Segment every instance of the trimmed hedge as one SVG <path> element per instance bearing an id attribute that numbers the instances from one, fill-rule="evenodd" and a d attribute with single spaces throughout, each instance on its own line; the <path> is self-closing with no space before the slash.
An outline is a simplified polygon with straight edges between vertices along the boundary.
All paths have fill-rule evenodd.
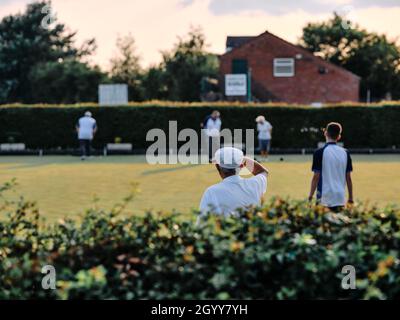
<path id="1" fill-rule="evenodd" d="M 265 115 L 274 126 L 273 147 L 282 149 L 297 148 L 315 148 L 318 142 L 323 140 L 321 128 L 331 121 L 338 121 L 344 125 L 343 141 L 348 148 L 387 148 L 400 147 L 400 136 L 398 132 L 400 125 L 400 105 L 354 106 L 332 106 L 319 109 L 307 107 L 259 105 L 219 104 L 209 106 L 184 104 L 175 106 L 166 104 L 154 105 L 150 104 L 136 105 L 121 107 L 100 107 L 88 104 L 83 106 L 14 106 L 0 107 L 0 143 L 9 141 L 24 142 L 28 148 L 35 149 L 73 148 L 77 147 L 75 128 L 76 121 L 86 109 L 91 110 L 98 123 L 99 131 L 94 142 L 94 147 L 101 148 L 107 143 L 113 142 L 116 137 L 121 137 L 123 142 L 133 143 L 134 148 L 141 149 L 148 147 L 151 143 L 146 141 L 146 135 L 149 129 L 160 128 L 168 133 L 168 120 L 178 120 L 178 129 L 187 128 L 199 129 L 199 125 L 210 112 L 217 108 L 221 111 L 224 128 L 238 129 L 255 128 L 254 119 L 261 114 Z"/>
<path id="2" fill-rule="evenodd" d="M 320 207 L 311 208 L 304 202 L 275 199 L 262 208 L 249 210 L 236 219 L 211 218 L 200 228 L 194 226 L 194 220 L 184 220 L 177 214 L 168 215 L 120 216 L 120 206 L 110 212 L 88 210 L 80 224 L 66 219 L 55 225 L 46 227 L 41 224 L 38 211 L 32 203 L 20 200 L 12 211 L 9 207 L 9 218 L 0 222 L 0 299 L 227 299 L 400 299 L 400 210 L 393 208 L 386 209 L 355 207 L 352 212 L 331 213 Z M 43 290 L 41 269 L 45 264 L 54 266 L 57 273 L 57 290 Z M 357 290 L 343 290 L 341 286 L 344 275 L 341 271 L 344 265 L 352 265 L 356 268 Z"/>

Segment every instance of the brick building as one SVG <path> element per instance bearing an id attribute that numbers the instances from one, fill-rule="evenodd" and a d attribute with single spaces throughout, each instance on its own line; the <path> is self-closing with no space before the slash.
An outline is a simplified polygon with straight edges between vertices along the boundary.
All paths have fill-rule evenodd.
<path id="1" fill-rule="evenodd" d="M 344 69 L 315 56 L 310 52 L 298 46 L 292 44 L 268 32 L 255 37 L 227 37 L 226 53 L 220 57 L 220 82 L 224 93 L 225 91 L 225 74 L 246 74 L 251 73 L 251 96 L 258 101 L 276 101 L 307 104 L 318 103 L 330 103 L 346 101 L 358 101 L 360 80 L 358 76 Z M 247 97 L 227 97 L 228 100 L 245 100 Z"/>

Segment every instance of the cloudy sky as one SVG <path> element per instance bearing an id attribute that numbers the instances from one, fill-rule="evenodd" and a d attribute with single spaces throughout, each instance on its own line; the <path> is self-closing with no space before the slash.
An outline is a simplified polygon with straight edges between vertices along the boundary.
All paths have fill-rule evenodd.
<path id="1" fill-rule="evenodd" d="M 132 34 L 135 38 L 144 66 L 160 61 L 160 50 L 170 49 L 176 41 L 178 35 L 185 35 L 191 26 L 201 26 L 207 37 L 210 51 L 217 53 L 224 52 L 226 35 L 257 35 L 267 30 L 293 42 L 297 42 L 301 34 L 302 27 L 309 21 L 320 21 L 329 17 L 333 11 L 344 13 L 350 18 L 369 30 L 387 34 L 392 40 L 400 36 L 400 0 L 210 0 L 52 0 L 53 6 L 59 20 L 78 32 L 78 41 L 89 38 L 96 37 L 98 49 L 93 60 L 104 68 L 108 68 L 108 61 L 115 53 L 115 41 L 118 35 Z M 0 0 L 0 17 L 22 11 L 29 0 Z"/>

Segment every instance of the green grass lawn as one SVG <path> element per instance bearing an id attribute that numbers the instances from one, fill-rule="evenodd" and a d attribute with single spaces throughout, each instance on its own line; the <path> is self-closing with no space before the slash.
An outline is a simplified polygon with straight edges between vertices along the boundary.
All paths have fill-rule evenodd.
<path id="1" fill-rule="evenodd" d="M 217 183 L 220 179 L 213 165 L 148 165 L 141 156 L 118 156 L 94 158 L 82 163 L 79 158 L 66 156 L 24 157 L 14 157 L 2 156 L 0 160 L 0 184 L 15 178 L 19 184 L 12 198 L 21 193 L 27 200 L 36 200 L 41 211 L 50 222 L 65 216 L 74 217 L 93 205 L 93 199 L 98 198 L 97 206 L 108 209 L 130 193 L 132 182 L 139 183 L 140 192 L 129 209 L 135 213 L 141 213 L 146 210 L 165 211 L 177 210 L 186 213 L 197 207 L 203 192 L 209 185 Z M 359 200 L 368 201 L 382 205 L 390 203 L 400 204 L 400 156 L 363 155 L 353 157 L 354 169 L 355 198 Z M 274 156 L 265 164 L 271 171 L 266 199 L 276 195 L 301 199 L 307 198 L 311 176 L 311 156 L 284 156 L 284 162 L 279 161 L 281 156 Z"/>

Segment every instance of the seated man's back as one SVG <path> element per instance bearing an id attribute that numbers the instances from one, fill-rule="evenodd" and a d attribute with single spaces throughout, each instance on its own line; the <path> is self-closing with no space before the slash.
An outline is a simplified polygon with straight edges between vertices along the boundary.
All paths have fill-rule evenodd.
<path id="1" fill-rule="evenodd" d="M 225 147 L 218 150 L 215 154 L 215 165 L 220 177 L 223 178 L 221 182 L 210 187 L 204 192 L 200 205 L 200 217 L 210 213 L 226 216 L 234 214 L 240 209 L 244 209 L 251 206 L 259 206 L 261 203 L 261 199 L 267 188 L 267 180 L 268 170 L 258 162 L 254 160 L 244 156 L 242 151 L 238 149 L 230 147 Z M 245 167 L 255 176 L 247 179 L 239 177 L 240 169 Z"/>
<path id="2" fill-rule="evenodd" d="M 252 206 L 260 206 L 262 195 L 266 192 L 267 186 L 267 177 L 265 172 L 251 178 L 246 179 L 242 178 L 238 175 L 234 175 L 226 178 L 221 182 L 210 187 L 205 191 L 200 204 L 200 210 L 202 213 L 211 212 L 227 216 L 233 214 L 236 210 Z"/>

